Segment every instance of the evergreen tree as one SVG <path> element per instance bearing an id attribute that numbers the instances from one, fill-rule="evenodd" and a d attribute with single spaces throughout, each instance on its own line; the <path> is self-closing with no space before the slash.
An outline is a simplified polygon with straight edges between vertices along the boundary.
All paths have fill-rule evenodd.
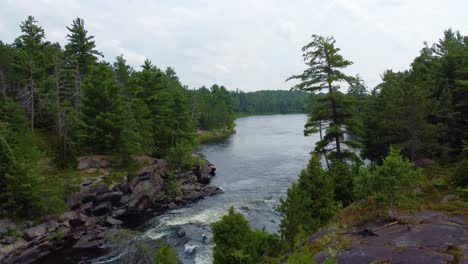
<path id="1" fill-rule="evenodd" d="M 389 207 L 391 209 L 395 206 L 399 205 L 399 203 L 410 198 L 413 194 L 413 190 L 421 178 L 421 170 L 414 168 L 413 163 L 405 159 L 400 155 L 400 151 L 392 147 L 388 155 L 384 160 L 382 165 L 378 165 L 373 168 L 361 168 L 361 169 L 358 175 L 354 180 L 354 191 L 357 196 L 361 198 L 366 198 L 372 196 L 382 205 Z"/>
<path id="2" fill-rule="evenodd" d="M 133 122 L 131 114 L 126 109 L 120 94 L 120 86 L 115 79 L 111 68 L 108 64 L 100 63 L 91 69 L 88 76 L 83 83 L 83 89 L 84 93 L 82 105 L 82 111 L 80 117 L 81 121 L 79 131 L 79 139 L 83 147 L 95 153 L 120 153 L 124 154 L 129 152 L 128 147 L 139 149 L 139 144 L 135 144 L 136 132 L 131 130 L 137 129 L 131 122 Z"/>
<path id="3" fill-rule="evenodd" d="M 293 247 L 300 235 L 313 233 L 325 224 L 335 213 L 337 208 L 337 204 L 334 200 L 334 191 L 333 180 L 322 167 L 319 156 L 316 154 L 311 157 L 306 169 L 300 173 L 298 183 L 293 183 L 292 187 L 288 189 L 287 195 L 286 199 L 281 201 L 278 211 L 284 215 L 280 225 L 282 235 Z"/>
<path id="4" fill-rule="evenodd" d="M 364 139 L 365 148 L 364 155 L 372 160 L 378 160 L 383 158 L 388 153 L 391 144 L 400 145 L 408 157 L 414 161 L 418 155 L 428 155 L 432 156 L 437 150 L 438 127 L 430 123 L 429 119 L 433 112 L 435 103 L 429 96 L 428 91 L 419 85 L 412 82 L 409 78 L 409 73 L 394 73 L 391 71 L 384 72 L 383 82 L 378 86 L 379 90 L 374 97 L 370 99 L 363 117 L 366 129 Z"/>
<path id="5" fill-rule="evenodd" d="M 74 70 L 74 77 L 73 81 L 74 89 L 74 106 L 78 113 L 80 112 L 81 96 L 82 96 L 81 87 L 82 82 L 91 67 L 97 60 L 98 56 L 103 56 L 100 52 L 95 49 L 95 45 L 94 36 L 88 35 L 88 31 L 84 28 L 84 20 L 80 18 L 76 18 L 72 23 L 71 27 L 67 27 L 70 33 L 67 35 L 68 43 L 65 47 L 65 53 L 67 57 L 68 67 Z"/>
<path id="6" fill-rule="evenodd" d="M 116 61 L 113 64 L 113 69 L 117 80 L 120 84 L 122 87 L 126 87 L 128 84 L 131 73 L 132 75 L 133 70 L 131 66 L 127 65 L 126 61 L 123 56 L 123 54 L 120 54 L 122 55 L 116 57 Z"/>
<path id="7" fill-rule="evenodd" d="M 213 252 L 214 259 L 213 263 L 218 264 L 227 264 L 244 263 L 249 264 L 260 263 L 260 258 L 265 251 L 266 241 L 270 240 L 270 236 L 266 232 L 258 230 L 254 231 L 251 229 L 248 222 L 241 213 L 236 213 L 233 207 L 230 207 L 228 215 L 223 216 L 221 220 L 212 224 L 212 228 L 215 245 Z"/>
<path id="8" fill-rule="evenodd" d="M 44 58 L 43 51 L 45 34 L 43 29 L 37 25 L 37 21 L 30 15 L 20 26 L 22 34 L 15 40 L 15 44 L 18 50 L 15 66 L 16 70 L 19 72 L 20 84 L 22 88 L 18 95 L 23 106 L 29 114 L 30 118 L 30 125 L 31 129 L 34 129 L 35 123 L 35 117 L 37 101 L 37 94 L 40 83 L 43 76 L 44 64 Z"/>
<path id="9" fill-rule="evenodd" d="M 345 59 L 338 53 L 340 49 L 335 47 L 335 40 L 331 37 L 326 38 L 321 36 L 313 35 L 313 41 L 302 48 L 304 60 L 308 67 L 302 74 L 290 76 L 287 80 L 297 79 L 301 81 L 291 89 L 313 92 L 327 91 L 326 95 L 318 99 L 319 105 L 315 107 L 306 125 L 305 134 L 314 133 L 322 129 L 323 122 L 328 124 L 325 135 L 316 145 L 315 152 L 323 154 L 327 158 L 342 160 L 351 157 L 356 158 L 351 148 L 361 147 L 352 137 L 345 137 L 345 135 L 354 135 L 358 133 L 360 127 L 357 119 L 353 118 L 354 109 L 351 101 L 339 91 L 339 81 L 351 82 L 353 78 L 343 73 L 342 70 L 353 63 Z M 343 148 L 343 144 L 348 146 L 348 148 Z"/>

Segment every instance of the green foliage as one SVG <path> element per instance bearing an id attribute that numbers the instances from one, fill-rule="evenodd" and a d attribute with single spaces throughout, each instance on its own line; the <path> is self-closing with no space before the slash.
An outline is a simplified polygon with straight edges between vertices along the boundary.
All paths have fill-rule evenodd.
<path id="1" fill-rule="evenodd" d="M 315 263 L 315 262 L 312 255 L 305 249 L 301 249 L 303 250 L 292 252 L 294 253 L 290 255 L 285 263 L 286 264 L 311 264 Z"/>
<path id="2" fill-rule="evenodd" d="M 305 111 L 308 94 L 304 92 L 300 91 L 267 90 L 262 91 L 246 92 L 237 90 L 229 93 L 232 101 L 232 107 L 234 112 L 250 115 L 257 114 L 277 114 L 300 113 L 304 113 Z"/>
<path id="3" fill-rule="evenodd" d="M 416 156 L 432 155 L 438 151 L 437 140 L 440 130 L 440 126 L 429 123 L 429 117 L 434 114 L 434 107 L 436 103 L 430 96 L 429 91 L 423 86 L 412 80 L 409 72 L 395 73 L 391 71 L 386 71 L 383 76 L 383 82 L 378 86 L 379 92 L 375 96 L 367 98 L 367 103 L 362 114 L 365 121 L 365 127 L 364 146 L 365 144 L 364 156 L 373 160 L 380 160 L 388 153 L 390 144 L 398 145 L 403 148 L 403 153 L 413 161 L 416 159 Z"/>
<path id="4" fill-rule="evenodd" d="M 320 141 L 316 142 L 315 152 L 324 155 L 326 159 L 339 160 L 349 159 L 356 160 L 357 158 L 352 149 L 360 146 L 353 136 L 358 135 L 361 128 L 360 119 L 353 117 L 355 112 L 354 106 L 354 102 L 351 97 L 347 96 L 340 92 L 339 82 L 347 82 L 353 85 L 359 81 L 350 76 L 347 76 L 342 70 L 353 63 L 345 59 L 339 54 L 340 49 L 335 46 L 335 41 L 333 37 L 325 37 L 313 35 L 313 41 L 302 48 L 304 61 L 308 67 L 302 74 L 290 76 L 287 81 L 296 79 L 301 81 L 292 87 L 293 90 L 299 90 L 311 92 L 320 92 L 324 90 L 328 91 L 326 95 L 321 95 L 317 100 L 317 104 L 309 115 L 309 119 L 305 126 L 305 134 L 320 132 Z M 322 137 L 322 130 L 326 132 Z M 330 167 L 328 161 L 326 166 Z M 345 139 L 345 134 L 348 135 Z"/>
<path id="5" fill-rule="evenodd" d="M 212 229 L 215 243 L 215 247 L 213 251 L 214 263 L 232 264 L 237 263 L 259 263 L 262 255 L 266 253 L 277 255 L 280 252 L 272 252 L 283 247 L 277 236 L 268 234 L 263 230 L 259 230 L 253 231 L 250 227 L 248 222 L 241 213 L 236 213 L 233 207 L 230 207 L 228 215 L 223 216 L 221 220 L 212 224 Z"/>
<path id="6" fill-rule="evenodd" d="M 173 199 L 181 195 L 182 194 L 180 182 L 179 181 L 173 173 L 168 173 L 168 177 L 166 181 L 166 192 L 170 198 L 174 198 Z"/>
<path id="7" fill-rule="evenodd" d="M 353 190 L 353 178 L 356 173 L 358 166 L 351 166 L 346 163 L 341 161 L 337 161 L 331 165 L 330 170 L 326 173 L 333 179 L 334 191 L 335 194 L 334 199 L 337 201 L 341 202 L 342 205 L 345 206 L 349 205 L 354 199 Z"/>
<path id="8" fill-rule="evenodd" d="M 92 68 L 82 86 L 84 93 L 81 109 L 79 133 L 78 137 L 80 142 L 83 147 L 94 153 L 116 153 L 122 161 L 128 160 L 130 154 L 136 154 L 141 153 L 142 140 L 137 127 L 137 122 L 129 108 L 124 104 L 122 96 L 119 94 L 120 90 L 120 86 L 115 79 L 112 70 L 109 65 L 101 63 Z"/>
<path id="9" fill-rule="evenodd" d="M 464 158 L 458 165 L 456 170 L 453 176 L 453 182 L 455 186 L 464 188 L 468 188 L 468 158 Z"/>
<path id="10" fill-rule="evenodd" d="M 18 104 L 6 101 L 0 101 L 0 169 L 0 186 L 1 190 L 0 201 L 0 207 L 25 216 L 36 215 L 57 214 L 64 210 L 65 206 L 64 202 L 63 183 L 60 179 L 54 179 L 50 176 L 45 175 L 45 167 L 42 160 L 44 158 L 42 153 L 37 146 L 34 136 L 28 127 L 25 113 Z"/>
<path id="11" fill-rule="evenodd" d="M 414 168 L 413 163 L 405 159 L 400 155 L 400 151 L 395 148 L 391 148 L 389 155 L 384 160 L 382 165 L 378 165 L 373 168 L 361 168 L 359 174 L 354 180 L 354 191 L 357 196 L 361 198 L 365 198 L 372 196 L 376 198 L 377 202 L 390 208 L 398 205 L 402 202 L 413 197 L 413 191 L 420 181 L 422 175 L 421 170 Z"/>
<path id="12" fill-rule="evenodd" d="M 311 234 L 327 223 L 330 218 L 334 215 L 337 209 L 337 204 L 334 199 L 334 193 L 333 180 L 323 169 L 318 155 L 313 155 L 309 162 L 307 168 L 300 173 L 298 183 L 293 183 L 292 187 L 288 189 L 287 198 L 281 201 L 278 211 L 284 215 L 280 226 L 282 235 L 288 242 L 293 247 L 300 230 L 306 234 Z"/>
<path id="13" fill-rule="evenodd" d="M 177 256 L 170 246 L 169 246 L 165 244 L 165 245 L 162 246 L 155 255 L 153 264 L 176 264 L 178 263 Z"/>
<path id="14" fill-rule="evenodd" d="M 232 128 L 234 124 L 233 121 L 233 114 L 231 98 L 229 93 L 224 86 L 219 86 L 215 84 L 209 89 L 202 87 L 200 89 L 191 91 L 192 111 L 192 118 L 199 129 L 203 130 L 226 129 Z"/>

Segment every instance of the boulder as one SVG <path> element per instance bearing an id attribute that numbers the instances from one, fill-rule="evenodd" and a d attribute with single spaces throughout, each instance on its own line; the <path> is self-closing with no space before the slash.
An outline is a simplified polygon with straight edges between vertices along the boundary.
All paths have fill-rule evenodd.
<path id="1" fill-rule="evenodd" d="M 16 224 L 10 219 L 8 218 L 4 218 L 0 219 L 0 235 L 7 233 L 12 230 L 16 230 L 17 228 Z"/>
<path id="2" fill-rule="evenodd" d="M 173 202 L 172 202 L 168 204 L 167 207 L 170 211 L 171 210 L 178 208 L 177 204 L 176 204 Z"/>
<path id="3" fill-rule="evenodd" d="M 92 208 L 92 214 L 97 217 L 108 215 L 110 214 L 111 210 L 111 203 L 108 201 L 101 203 L 97 205 Z"/>
<path id="4" fill-rule="evenodd" d="M 110 201 L 112 205 L 117 205 L 120 201 L 121 198 L 123 194 L 120 192 L 109 192 L 107 193 L 102 193 L 96 196 L 96 200 L 95 200 L 94 204 L 98 204 L 103 202 Z"/>
<path id="5" fill-rule="evenodd" d="M 136 211 L 140 212 L 144 211 L 152 205 L 152 202 L 156 200 L 162 189 L 164 184 L 164 180 L 160 176 L 156 174 L 151 174 L 147 180 L 139 180 L 135 182 L 128 204 L 129 208 L 132 212 Z"/>
<path id="6" fill-rule="evenodd" d="M 196 175 L 197 179 L 198 182 L 204 184 L 209 184 L 211 179 L 214 175 L 216 170 L 213 165 L 213 167 L 209 166 L 211 165 L 205 166 L 196 165 L 192 170 L 195 175 Z"/>
<path id="7" fill-rule="evenodd" d="M 105 241 L 105 229 L 103 228 L 98 228 L 92 230 L 88 232 L 83 236 L 81 236 L 78 240 L 73 246 L 73 248 L 80 249 L 87 249 L 98 248 L 104 245 Z"/>
<path id="8" fill-rule="evenodd" d="M 93 202 L 96 198 L 96 193 L 90 192 L 79 192 L 81 193 L 76 193 L 72 195 L 71 195 L 67 198 L 66 203 L 69 208 L 73 210 L 74 209 L 79 208 L 81 204 L 84 204 L 89 202 Z"/>
<path id="9" fill-rule="evenodd" d="M 59 222 L 62 223 L 67 223 L 72 227 L 77 227 L 85 225 L 90 219 L 89 217 L 82 213 L 78 210 L 73 210 L 75 211 L 68 211 L 62 214 L 59 218 Z"/>
<path id="10" fill-rule="evenodd" d="M 44 237 L 47 233 L 55 231 L 55 230 L 59 225 L 60 224 L 56 221 L 51 220 L 46 222 L 28 229 L 24 230 L 22 237 L 24 239 L 27 241 L 31 241 L 39 237 Z"/>
<path id="11" fill-rule="evenodd" d="M 141 168 L 137 170 L 136 175 L 140 176 L 145 175 L 151 174 L 154 173 L 155 170 L 157 166 L 155 165 L 149 165 L 151 166 L 146 166 Z"/>
<path id="12" fill-rule="evenodd" d="M 156 169 L 159 169 L 161 171 L 167 171 L 169 167 L 169 164 L 167 160 L 162 159 L 158 159 L 155 161 Z"/>
<path id="13" fill-rule="evenodd" d="M 156 159 L 154 158 L 152 158 L 148 156 L 142 155 L 144 156 L 131 156 L 131 158 L 135 161 L 139 162 L 140 163 L 147 164 L 151 164 L 155 163 Z"/>
<path id="14" fill-rule="evenodd" d="M 111 166 L 112 165 L 110 161 L 112 157 L 105 155 L 94 155 L 90 156 L 86 156 L 78 158 L 78 164 L 77 169 L 81 170 L 85 170 L 91 168 L 106 168 Z"/>
<path id="15" fill-rule="evenodd" d="M 183 237 L 187 234 L 186 233 L 182 228 L 178 230 L 177 235 L 179 238 Z"/>
<path id="16" fill-rule="evenodd" d="M 121 226 L 123 222 L 114 218 L 113 218 L 109 216 L 106 219 L 106 220 L 105 224 L 112 227 L 119 226 Z"/>
<path id="17" fill-rule="evenodd" d="M 197 248 L 197 246 L 196 245 L 186 244 L 184 248 L 184 253 L 188 256 L 192 257 L 196 254 Z"/>
<path id="18" fill-rule="evenodd" d="M 127 214 L 127 209 L 121 208 L 123 209 L 118 209 L 113 211 L 112 213 L 112 217 L 117 218 L 121 217 Z"/>

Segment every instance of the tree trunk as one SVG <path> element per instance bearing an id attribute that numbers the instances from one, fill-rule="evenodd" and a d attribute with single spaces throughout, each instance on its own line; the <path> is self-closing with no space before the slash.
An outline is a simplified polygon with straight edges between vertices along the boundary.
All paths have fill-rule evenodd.
<path id="1" fill-rule="evenodd" d="M 324 50 L 326 56 L 327 66 L 327 80 L 329 91 L 329 93 L 330 97 L 333 93 L 333 88 L 332 84 L 330 80 L 331 72 L 330 60 L 328 52 L 326 48 Z M 333 119 L 333 124 L 338 125 L 338 117 L 335 99 L 331 98 L 330 99 L 332 105 Z M 341 152 L 340 139 L 338 134 L 335 134 L 336 154 L 337 158 L 341 156 Z"/>
<path id="2" fill-rule="evenodd" d="M 30 62 L 30 78 L 29 83 L 30 81 L 31 99 L 31 128 L 34 133 L 34 126 L 35 108 L 35 102 L 34 104 L 35 98 L 34 99 L 35 92 L 35 88 L 33 76 L 33 71 L 32 62 Z"/>
<path id="3" fill-rule="evenodd" d="M 325 148 L 326 147 L 322 148 L 322 152 L 324 156 L 325 162 L 326 160 L 327 169 L 330 170 L 330 166 L 327 156 Z M 323 140 L 322 127 L 322 122 L 323 121 L 319 120 L 319 133 L 321 142 Z"/>
<path id="4" fill-rule="evenodd" d="M 6 93 L 7 87 L 5 75 L 3 71 L 4 70 L 0 70 L 0 80 L 2 84 L 2 94 L 5 99 L 6 97 Z"/>
<path id="5" fill-rule="evenodd" d="M 59 136 L 62 137 L 62 123 L 60 103 L 60 89 L 59 74 L 59 70 L 57 65 L 58 64 L 54 65 L 55 78 L 56 92 L 56 100 L 57 108 L 58 128 Z"/>

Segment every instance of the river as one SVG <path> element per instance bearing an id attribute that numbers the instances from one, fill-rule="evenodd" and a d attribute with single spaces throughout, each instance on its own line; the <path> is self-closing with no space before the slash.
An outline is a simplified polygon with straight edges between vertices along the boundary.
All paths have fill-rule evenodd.
<path id="1" fill-rule="evenodd" d="M 265 228 L 270 232 L 278 232 L 281 216 L 274 210 L 279 204 L 280 199 L 285 195 L 292 182 L 296 180 L 299 172 L 305 167 L 310 156 L 309 153 L 319 137 L 314 135 L 305 138 L 302 131 L 307 118 L 304 114 L 290 114 L 286 115 L 253 116 L 236 119 L 236 129 L 237 133 L 219 141 L 201 146 L 200 150 L 217 168 L 217 173 L 211 183 L 222 188 L 225 192 L 220 195 L 208 197 L 190 206 L 170 211 L 150 219 L 135 228 L 140 231 L 141 236 L 153 239 L 160 239 L 174 248 L 181 262 L 185 264 L 202 263 L 200 264 L 212 263 L 212 249 L 214 245 L 210 228 L 210 224 L 220 219 L 228 210 L 232 206 L 244 214 L 254 228 Z M 102 261 L 102 257 L 90 261 L 92 263 L 119 263 L 118 257 Z M 186 252 L 189 248 L 196 248 L 191 255 Z"/>

